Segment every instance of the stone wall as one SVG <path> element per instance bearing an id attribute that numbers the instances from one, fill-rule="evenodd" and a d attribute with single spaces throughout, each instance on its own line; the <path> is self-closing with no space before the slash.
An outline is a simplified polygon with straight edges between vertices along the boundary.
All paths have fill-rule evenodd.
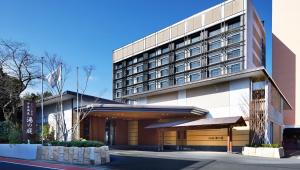
<path id="1" fill-rule="evenodd" d="M 94 165 L 98 165 L 108 163 L 110 162 L 109 150 L 108 146 L 96 147 L 74 147 L 52 146 L 38 146 L 37 151 L 37 159 L 42 160 L 56 161 L 60 162 L 78 164 Z"/>
<path id="2" fill-rule="evenodd" d="M 259 147 L 243 147 L 242 155 L 254 156 L 263 157 L 276 158 L 280 158 L 284 157 L 284 149 L 282 147 L 278 148 Z"/>

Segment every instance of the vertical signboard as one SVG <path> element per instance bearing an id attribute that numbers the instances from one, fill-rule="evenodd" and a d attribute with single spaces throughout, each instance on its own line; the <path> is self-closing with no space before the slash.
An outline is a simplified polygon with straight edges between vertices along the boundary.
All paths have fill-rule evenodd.
<path id="1" fill-rule="evenodd" d="M 22 121 L 22 128 L 23 136 L 23 140 L 27 141 L 28 139 L 31 140 L 34 136 L 36 132 L 36 105 L 34 101 L 26 100 L 24 100 L 23 103 Z"/>

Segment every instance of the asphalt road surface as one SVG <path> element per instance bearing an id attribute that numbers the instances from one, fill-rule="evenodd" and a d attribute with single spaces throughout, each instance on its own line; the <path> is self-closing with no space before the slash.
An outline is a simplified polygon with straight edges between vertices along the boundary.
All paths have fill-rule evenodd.
<path id="1" fill-rule="evenodd" d="M 53 170 L 53 169 L 41 167 L 36 166 L 32 166 L 15 163 L 1 162 L 0 163 L 0 169 L 3 170 Z"/>

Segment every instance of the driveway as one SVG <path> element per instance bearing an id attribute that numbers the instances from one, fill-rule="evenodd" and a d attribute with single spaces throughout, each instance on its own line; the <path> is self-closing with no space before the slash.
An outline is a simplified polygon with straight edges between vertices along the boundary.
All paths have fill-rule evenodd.
<path id="1" fill-rule="evenodd" d="M 227 170 L 253 170 L 291 170 L 300 169 L 300 159 L 292 158 L 275 159 L 255 157 L 243 156 L 239 154 L 231 154 L 220 152 L 197 152 L 199 151 L 191 152 L 157 152 L 145 151 L 115 150 L 111 150 L 111 163 L 99 169 L 124 170 L 128 169 L 133 170 L 173 170 L 177 170 L 181 169 L 186 170 L 194 170 L 198 169 L 205 170 L 213 170 L 218 169 Z"/>

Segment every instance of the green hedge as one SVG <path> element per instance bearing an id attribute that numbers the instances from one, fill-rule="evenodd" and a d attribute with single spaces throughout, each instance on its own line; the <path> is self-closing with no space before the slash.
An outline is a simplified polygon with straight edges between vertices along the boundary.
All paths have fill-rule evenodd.
<path id="1" fill-rule="evenodd" d="M 56 146 L 73 147 L 100 147 L 104 145 L 102 142 L 96 141 L 80 140 L 75 140 L 73 141 L 69 141 L 65 142 L 61 141 L 53 141 L 46 144 L 43 145 L 47 145 Z"/>
<path id="2" fill-rule="evenodd" d="M 260 144 L 258 145 L 245 145 L 248 147 L 263 147 L 274 148 L 278 148 L 282 146 L 279 144 Z"/>

